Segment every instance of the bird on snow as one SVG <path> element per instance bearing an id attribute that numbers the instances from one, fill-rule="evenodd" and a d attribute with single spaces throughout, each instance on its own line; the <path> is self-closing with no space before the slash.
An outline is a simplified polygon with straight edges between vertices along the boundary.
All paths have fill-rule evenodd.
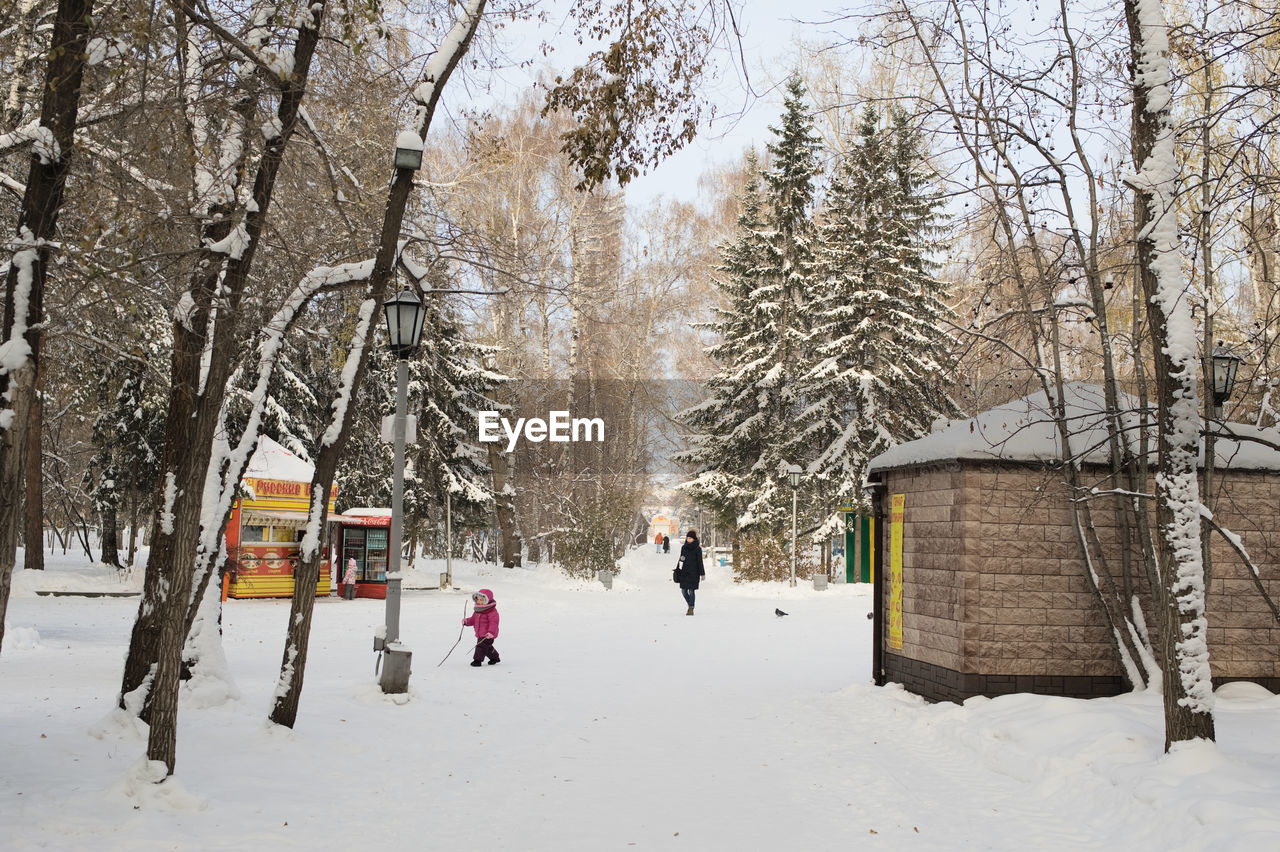
<path id="1" fill-rule="evenodd" d="M 789 614 L 778 608 L 775 608 L 775 615 L 779 617 L 788 615 Z"/>

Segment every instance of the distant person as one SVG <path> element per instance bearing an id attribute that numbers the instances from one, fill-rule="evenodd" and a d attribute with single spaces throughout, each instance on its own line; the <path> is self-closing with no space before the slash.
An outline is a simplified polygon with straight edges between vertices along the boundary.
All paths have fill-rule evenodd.
<path id="1" fill-rule="evenodd" d="M 492 591 L 488 589 L 481 589 L 471 596 L 474 607 L 473 614 L 462 621 L 464 626 L 473 626 L 477 641 L 471 666 L 480 668 L 483 659 L 487 657 L 491 666 L 500 663 L 500 658 L 493 645 L 498 635 L 499 627 L 499 617 Z"/>
<path id="2" fill-rule="evenodd" d="M 663 536 L 660 532 L 656 532 L 654 537 L 655 549 L 655 553 L 662 554 Z"/>
<path id="3" fill-rule="evenodd" d="M 670 550 L 670 538 L 666 535 L 662 535 L 662 552 L 665 554 L 669 554 Z"/>
<path id="4" fill-rule="evenodd" d="M 702 556 L 702 550 L 698 542 L 696 530 L 691 529 L 687 532 L 685 542 L 681 549 L 679 560 L 676 570 L 682 595 L 688 606 L 686 615 L 690 616 L 694 615 L 695 595 L 700 583 L 700 579 L 705 575 Z"/>

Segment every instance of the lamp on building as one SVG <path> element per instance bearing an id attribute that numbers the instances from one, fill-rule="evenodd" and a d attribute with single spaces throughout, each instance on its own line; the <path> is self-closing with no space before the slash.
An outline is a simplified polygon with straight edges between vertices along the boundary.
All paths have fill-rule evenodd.
<path id="1" fill-rule="evenodd" d="M 397 359 L 397 383 L 396 406 L 393 424 L 394 446 L 392 512 L 388 558 L 385 631 L 383 636 L 375 640 L 375 648 L 384 654 L 380 683 L 383 693 L 407 693 L 412 653 L 399 642 L 399 631 L 401 588 L 400 564 L 403 533 L 403 503 L 407 408 L 408 358 L 419 345 L 425 317 L 425 307 L 421 299 L 407 288 L 383 304 L 390 346 Z"/>
<path id="2" fill-rule="evenodd" d="M 797 536 L 797 497 L 802 475 L 802 470 L 797 464 L 791 464 L 787 470 L 788 480 L 793 493 L 792 532 L 791 539 L 791 569 L 789 586 L 796 587 L 796 564 L 798 547 Z"/>
<path id="3" fill-rule="evenodd" d="M 1212 364 L 1212 384 L 1214 411 L 1216 417 L 1222 417 L 1222 406 L 1231 395 L 1234 389 L 1238 368 L 1243 360 L 1220 341 L 1214 348 L 1211 356 Z"/>

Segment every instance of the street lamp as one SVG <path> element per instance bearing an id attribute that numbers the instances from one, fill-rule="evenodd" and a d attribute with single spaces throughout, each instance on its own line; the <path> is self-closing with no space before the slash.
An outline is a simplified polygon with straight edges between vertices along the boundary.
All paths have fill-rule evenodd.
<path id="1" fill-rule="evenodd" d="M 445 587 L 452 588 L 452 547 L 451 524 L 451 508 L 452 496 L 451 491 L 446 490 L 445 537 L 446 563 L 446 575 Z"/>
<path id="2" fill-rule="evenodd" d="M 397 137 L 394 158 L 394 168 L 402 169 L 418 170 L 421 166 L 424 147 L 423 139 L 411 131 L 406 130 L 400 132 Z"/>
<path id="3" fill-rule="evenodd" d="M 793 492 L 793 502 L 791 548 L 791 572 L 789 586 L 796 587 L 796 565 L 798 545 L 797 538 L 797 498 L 802 472 L 801 468 L 795 464 L 788 466 L 787 472 L 790 486 Z"/>
<path id="4" fill-rule="evenodd" d="M 388 558 L 385 635 L 380 649 L 384 655 L 380 684 L 383 693 L 407 693 L 411 658 L 411 652 L 399 643 L 399 625 L 401 590 L 400 562 L 403 533 L 403 500 L 407 410 L 408 359 L 419 345 L 426 312 L 422 300 L 407 288 L 383 303 L 390 347 L 397 360 L 397 385 L 396 406 L 393 424 L 394 445 L 392 513 Z"/>
<path id="5" fill-rule="evenodd" d="M 1219 341 L 1211 354 L 1212 366 L 1212 382 L 1214 413 L 1215 417 L 1221 417 L 1223 405 L 1233 392 L 1238 368 L 1243 359 L 1227 348 Z"/>

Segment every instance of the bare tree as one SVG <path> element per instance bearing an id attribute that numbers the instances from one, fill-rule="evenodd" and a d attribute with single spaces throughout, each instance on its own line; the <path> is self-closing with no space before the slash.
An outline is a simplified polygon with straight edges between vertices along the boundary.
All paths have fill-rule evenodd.
<path id="1" fill-rule="evenodd" d="M 39 442 L 30 436 L 31 429 L 39 430 L 39 410 L 36 398 L 39 379 L 44 293 L 72 155 L 87 55 L 86 50 L 94 6 L 93 0 L 59 0 L 46 67 L 40 124 L 33 132 L 30 165 L 6 278 L 3 337 L 0 347 L 0 471 L 0 642 L 16 556 L 18 507 L 28 473 L 26 456 L 33 442 L 38 450 Z M 40 537 L 27 545 L 39 547 Z"/>

